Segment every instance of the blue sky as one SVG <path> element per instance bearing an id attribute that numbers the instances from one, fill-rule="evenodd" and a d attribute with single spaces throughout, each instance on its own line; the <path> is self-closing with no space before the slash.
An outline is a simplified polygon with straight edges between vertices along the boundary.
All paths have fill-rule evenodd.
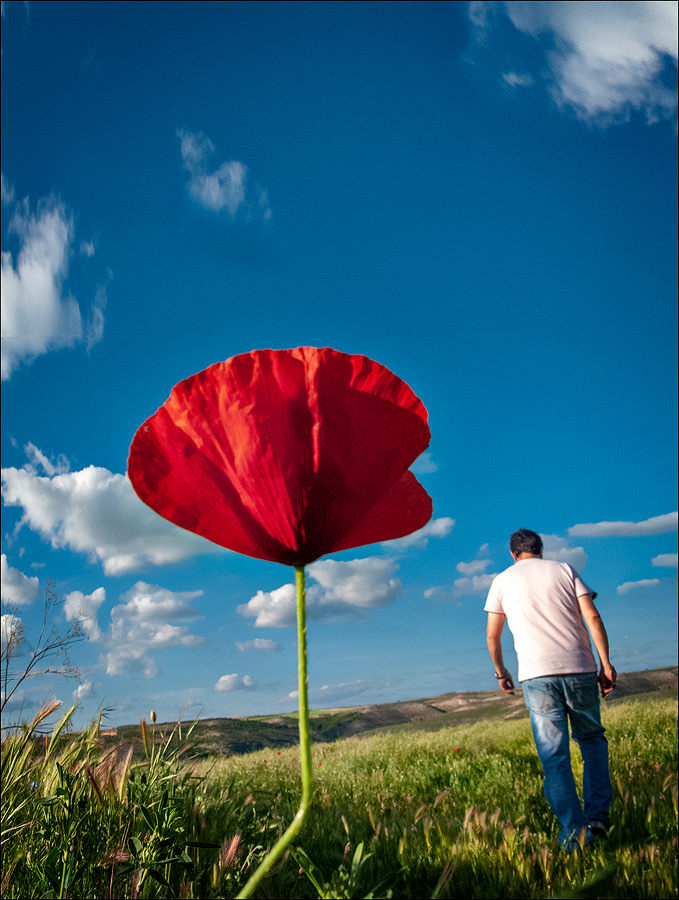
<path id="1" fill-rule="evenodd" d="M 431 525 L 410 539 L 338 554 L 309 567 L 310 703 L 318 707 L 389 701 L 496 685 L 485 645 L 483 604 L 491 577 L 509 564 L 507 537 L 519 526 L 544 534 L 547 555 L 571 562 L 595 591 L 611 638 L 613 663 L 622 671 L 677 663 L 676 296 L 677 3 L 669 2 L 418 3 L 2 2 L 2 362 L 3 636 L 21 619 L 28 645 L 34 640 L 48 578 L 62 599 L 57 625 L 85 613 L 89 638 L 71 651 L 82 680 L 34 679 L 23 702 L 27 712 L 48 694 L 79 705 L 80 724 L 107 707 L 112 724 L 134 721 L 154 707 L 161 719 L 272 713 L 295 708 L 296 650 L 290 596 L 291 570 L 223 551 L 162 521 L 136 498 L 124 474 L 135 429 L 164 401 L 175 383 L 212 363 L 255 348 L 315 345 L 371 356 L 405 379 L 429 408 L 431 448 L 413 467 L 435 502 Z"/>

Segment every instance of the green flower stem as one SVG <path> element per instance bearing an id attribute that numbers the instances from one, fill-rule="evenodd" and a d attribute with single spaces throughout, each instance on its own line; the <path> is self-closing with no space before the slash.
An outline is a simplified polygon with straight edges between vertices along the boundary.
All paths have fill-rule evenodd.
<path id="1" fill-rule="evenodd" d="M 237 900 L 250 897 L 260 882 L 276 862 L 281 858 L 288 846 L 300 831 L 311 801 L 312 785 L 311 751 L 309 719 L 306 637 L 305 576 L 304 566 L 296 566 L 298 649 L 298 664 L 299 726 L 302 794 L 299 808 L 290 825 L 248 881 L 242 891 L 237 896 Z"/>

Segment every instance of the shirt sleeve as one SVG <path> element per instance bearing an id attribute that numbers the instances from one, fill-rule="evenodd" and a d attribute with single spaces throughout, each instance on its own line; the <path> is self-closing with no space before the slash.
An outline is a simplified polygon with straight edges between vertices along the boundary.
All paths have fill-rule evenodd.
<path id="1" fill-rule="evenodd" d="M 500 594 L 500 590 L 497 577 L 495 578 L 491 584 L 491 585 L 483 611 L 504 614 Z"/>
<path id="2" fill-rule="evenodd" d="M 574 585 L 576 597 L 588 594 L 592 595 L 592 599 L 597 598 L 597 593 L 587 586 L 576 571 L 572 568 L 572 573 L 574 581 Z"/>

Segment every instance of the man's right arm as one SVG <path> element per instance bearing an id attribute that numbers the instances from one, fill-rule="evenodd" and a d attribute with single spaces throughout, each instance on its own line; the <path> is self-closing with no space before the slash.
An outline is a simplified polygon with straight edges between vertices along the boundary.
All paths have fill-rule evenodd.
<path id="1" fill-rule="evenodd" d="M 611 692 L 615 686 L 617 675 L 615 668 L 611 665 L 609 657 L 609 645 L 607 633 L 602 619 L 593 601 L 592 594 L 588 593 L 577 597 L 581 614 L 587 626 L 597 651 L 600 662 L 599 682 L 601 690 L 603 696 Z"/>

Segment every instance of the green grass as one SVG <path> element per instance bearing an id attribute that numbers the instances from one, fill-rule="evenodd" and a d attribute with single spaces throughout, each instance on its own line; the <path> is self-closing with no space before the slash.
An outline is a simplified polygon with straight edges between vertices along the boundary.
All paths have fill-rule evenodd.
<path id="1" fill-rule="evenodd" d="M 543 797 L 541 772 L 527 720 L 492 721 L 428 731 L 433 719 L 394 732 L 313 745 L 314 803 L 292 855 L 279 863 L 258 889 L 258 897 L 381 897 L 408 898 L 580 897 L 669 898 L 677 896 L 677 702 L 655 695 L 602 708 L 610 746 L 614 798 L 610 838 L 575 856 L 563 854 L 556 845 L 557 825 Z M 32 743 L 4 742 L 2 769 L 19 775 L 3 782 L 3 897 L 131 897 L 137 889 L 139 897 L 234 897 L 292 817 L 299 801 L 300 768 L 297 748 L 266 749 L 248 755 L 187 764 L 156 734 L 150 758 L 136 763 L 122 757 L 122 751 L 102 750 L 95 730 L 75 739 L 59 738 L 47 761 Z M 579 753 L 573 744 L 574 768 L 581 774 Z"/>

